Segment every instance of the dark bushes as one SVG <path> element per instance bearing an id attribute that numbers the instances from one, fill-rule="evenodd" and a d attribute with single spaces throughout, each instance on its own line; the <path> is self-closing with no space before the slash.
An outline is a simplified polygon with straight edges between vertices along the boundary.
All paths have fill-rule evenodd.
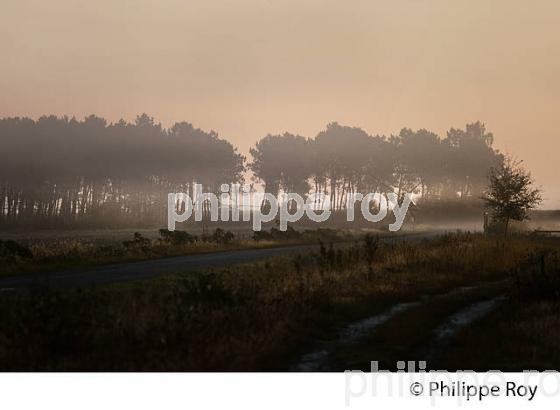
<path id="1" fill-rule="evenodd" d="M 4 257 L 11 258 L 15 257 L 24 258 L 31 258 L 32 254 L 31 250 L 27 247 L 20 244 L 12 240 L 0 240 L 0 257 Z"/>
<path id="2" fill-rule="evenodd" d="M 518 293 L 521 297 L 533 299 L 560 299 L 560 256 L 557 251 L 545 250 L 540 250 L 529 254 L 527 260 L 526 265 L 517 269 L 516 274 L 516 280 L 518 289 Z"/>
<path id="3" fill-rule="evenodd" d="M 220 228 L 216 228 L 216 229 L 212 236 L 211 237 L 211 241 L 212 241 L 219 244 L 228 244 L 233 241 L 234 237 L 234 234 L 230 231 L 224 230 Z"/>
<path id="4" fill-rule="evenodd" d="M 288 240 L 297 239 L 301 238 L 302 234 L 294 229 L 294 227 L 288 226 L 286 231 L 282 231 L 276 228 L 271 228 L 270 231 L 254 231 L 253 239 L 257 241 L 262 240 Z"/>
<path id="5" fill-rule="evenodd" d="M 169 243 L 175 245 L 179 245 L 191 243 L 195 242 L 198 238 L 196 236 L 192 235 L 185 231 L 170 231 L 166 229 L 160 229 L 159 232 L 161 237 L 164 242 Z"/>
<path id="6" fill-rule="evenodd" d="M 151 241 L 148 239 L 143 237 L 139 232 L 135 232 L 132 240 L 128 241 L 123 241 L 123 246 L 128 250 L 140 250 L 144 252 L 148 251 L 151 244 Z"/>

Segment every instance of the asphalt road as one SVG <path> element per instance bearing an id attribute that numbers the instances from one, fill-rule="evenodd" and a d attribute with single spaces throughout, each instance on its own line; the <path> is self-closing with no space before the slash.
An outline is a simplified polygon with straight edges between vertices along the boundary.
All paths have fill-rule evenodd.
<path id="1" fill-rule="evenodd" d="M 114 264 L 57 272 L 27 274 L 15 276 L 0 278 L 0 290 L 16 289 L 46 286 L 61 287 L 85 287 L 93 285 L 122 282 L 145 279 L 167 274 L 189 272 L 214 267 L 222 267 L 277 256 L 309 252 L 318 249 L 319 245 L 298 245 L 272 248 L 227 251 L 165 258 L 135 262 Z M 381 238 L 386 241 L 398 238 L 408 240 L 421 239 L 438 235 L 434 232 L 428 233 L 406 235 Z"/>
<path id="2" fill-rule="evenodd" d="M 135 262 L 114 264 L 57 272 L 29 274 L 0 278 L 0 289 L 27 288 L 47 285 L 61 287 L 83 287 L 95 284 L 102 284 L 144 279 L 166 274 L 194 271 L 214 267 L 220 267 L 277 256 L 306 252 L 318 249 L 318 245 L 302 245 L 259 249 L 225 251 L 165 258 Z"/>

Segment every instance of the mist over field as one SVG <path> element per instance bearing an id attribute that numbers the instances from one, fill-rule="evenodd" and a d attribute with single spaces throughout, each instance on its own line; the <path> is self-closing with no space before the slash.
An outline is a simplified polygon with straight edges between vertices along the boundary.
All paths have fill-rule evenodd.
<path id="1" fill-rule="evenodd" d="M 186 0 L 2 0 L 0 6 L 0 353 L 0 371 L 328 372 L 371 368 L 372 360 L 391 371 L 404 362 L 425 362 L 427 369 L 510 371 L 560 369 L 560 190 L 557 167 L 560 99 L 560 2 L 518 0 L 351 0 Z"/>
<path id="2" fill-rule="evenodd" d="M 503 155 L 493 148 L 494 136 L 479 122 L 467 125 L 465 129 L 450 129 L 444 139 L 425 129 L 414 131 L 404 127 L 398 135 L 385 136 L 371 135 L 359 128 L 331 123 L 313 139 L 290 134 L 264 136 L 251 150 L 247 160 L 233 145 L 213 132 L 205 132 L 184 121 L 166 129 L 144 113 L 133 123 L 119 122 L 114 124 L 93 115 L 81 121 L 71 118 L 43 117 L 36 121 L 26 118 L 11 118 L 0 120 L 0 137 L 3 148 L 0 154 L 0 201 L 0 223 L 6 226 L 69 227 L 77 226 L 104 228 L 126 226 L 165 226 L 169 193 L 184 192 L 194 197 L 194 188 L 197 184 L 206 192 L 219 194 L 224 183 L 240 192 L 227 192 L 229 203 L 239 197 L 254 205 L 261 191 L 277 196 L 282 192 L 299 194 L 303 199 L 311 194 L 324 196 L 321 203 L 314 204 L 318 209 L 326 206 L 333 211 L 345 211 L 353 194 L 393 193 L 400 202 L 405 194 L 413 194 L 417 202 L 427 208 L 436 206 L 444 215 L 446 202 L 451 216 L 459 206 L 471 217 L 482 212 L 481 196 L 485 188 L 489 171 L 503 162 Z M 248 188 L 241 192 L 241 184 Z"/>
<path id="3" fill-rule="evenodd" d="M 542 208 L 560 208 L 560 194 L 553 165 L 555 152 L 560 152 L 557 124 L 560 90 L 560 80 L 557 74 L 560 67 L 560 29 L 557 23 L 560 6 L 556 0 L 543 0 L 530 7 L 522 0 L 395 1 L 391 2 L 358 0 L 349 3 L 330 0 L 286 1 L 249 0 L 235 1 L 173 0 L 73 1 L 3 0 L 0 15 L 0 54 L 4 56 L 0 76 L 0 117 L 30 117 L 36 120 L 43 115 L 74 116 L 80 121 L 92 113 L 114 124 L 122 118 L 131 123 L 144 111 L 168 128 L 184 120 L 208 132 L 214 130 L 247 157 L 252 146 L 269 133 L 277 136 L 286 132 L 313 138 L 330 122 L 359 127 L 374 135 L 398 134 L 401 128 L 427 129 L 444 138 L 448 129 L 481 120 L 496 137 L 495 148 L 523 159 L 545 192 Z"/>

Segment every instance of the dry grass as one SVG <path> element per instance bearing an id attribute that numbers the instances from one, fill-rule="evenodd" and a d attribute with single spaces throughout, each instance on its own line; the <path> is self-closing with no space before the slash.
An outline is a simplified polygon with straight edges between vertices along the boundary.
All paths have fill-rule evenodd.
<path id="1" fill-rule="evenodd" d="M 536 249 L 532 249 L 523 263 L 515 267 L 514 286 L 507 303 L 487 318 L 460 333 L 444 358 L 445 368 L 458 369 L 464 368 L 464 357 L 469 357 L 473 369 L 478 370 L 499 369 L 512 371 L 533 370 L 556 370 L 560 368 L 560 347 L 557 342 L 560 338 L 560 256 L 557 246 L 548 248 L 541 246 Z M 553 244 L 553 239 L 546 241 Z"/>
<path id="2" fill-rule="evenodd" d="M 536 300 L 519 303 L 512 300 L 486 318 L 459 333 L 443 357 L 442 367 L 450 370 L 465 369 L 465 357 L 469 358 L 469 370 L 486 371 L 490 369 L 499 369 L 503 371 L 543 370 L 558 370 L 560 366 L 560 348 L 557 343 L 560 338 L 560 301 L 548 300 Z"/>
<path id="3" fill-rule="evenodd" d="M 200 237 L 194 241 L 186 243 L 171 243 L 161 239 L 150 239 L 142 236 L 142 241 L 137 244 L 130 240 L 121 242 L 99 242 L 89 239 L 52 238 L 48 240 L 35 241 L 28 246 L 33 257 L 5 256 L 0 255 L 1 275 L 13 275 L 25 273 L 64 270 L 113 263 L 129 262 L 184 255 L 206 253 L 229 250 L 256 249 L 289 245 L 315 243 L 322 238 L 327 240 L 342 241 L 352 237 L 350 233 L 327 230 L 309 230 L 295 237 L 258 240 L 234 238 L 231 242 L 226 243 L 213 241 L 211 237 L 205 239 Z"/>
<path id="4" fill-rule="evenodd" d="M 30 293 L 5 293 L 0 300 L 0 368 L 4 370 L 283 370 L 307 343 L 340 323 L 369 315 L 396 301 L 413 299 L 422 294 L 438 293 L 458 286 L 506 277 L 527 257 L 527 253 L 542 246 L 528 238 L 517 238 L 505 242 L 476 235 L 449 235 L 438 239 L 413 242 L 377 243 L 368 247 L 361 242 L 352 246 L 334 247 L 324 246 L 319 253 L 277 259 L 196 274 L 177 275 L 148 281 L 86 290 L 40 290 Z"/>

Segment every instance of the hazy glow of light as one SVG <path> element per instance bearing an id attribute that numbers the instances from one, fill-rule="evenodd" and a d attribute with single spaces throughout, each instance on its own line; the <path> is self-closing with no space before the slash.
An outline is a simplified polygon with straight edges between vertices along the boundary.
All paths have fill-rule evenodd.
<path id="1" fill-rule="evenodd" d="M 325 0 L 239 0 L 235 1 L 75 0 L 3 0 L 0 6 L 0 116 L 37 116 L 50 113 L 81 117 L 92 112 L 113 121 L 146 112 L 167 125 L 186 119 L 201 128 L 216 130 L 246 153 L 255 141 L 268 133 L 291 132 L 312 137 L 330 121 L 359 126 L 371 133 L 394 133 L 403 127 L 431 129 L 444 136 L 446 129 L 481 119 L 495 135 L 498 148 L 521 157 L 545 190 L 546 206 L 560 206 L 560 190 L 551 153 L 559 152 L 558 123 L 560 116 L 560 1 L 546 0 L 530 3 L 524 0 L 405 0 L 397 1 L 365 0 L 343 1 Z"/>

